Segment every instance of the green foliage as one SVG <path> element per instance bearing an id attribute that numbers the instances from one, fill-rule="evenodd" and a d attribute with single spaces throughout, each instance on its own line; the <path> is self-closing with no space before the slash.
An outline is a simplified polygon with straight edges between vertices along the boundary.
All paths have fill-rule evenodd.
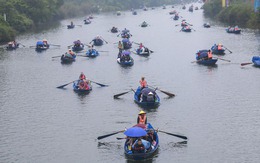
<path id="1" fill-rule="evenodd" d="M 0 18 L 0 43 L 5 43 L 3 42 L 9 41 L 14 39 L 15 33 L 13 29 L 9 26 L 7 22 L 5 22 L 3 17 L 1 15 Z"/>
<path id="2" fill-rule="evenodd" d="M 254 28 L 259 29 L 260 24 L 260 20 L 259 11 L 258 13 L 254 13 L 253 6 L 249 3 L 242 0 L 232 1 L 232 2 L 229 7 L 226 7 L 222 8 L 220 0 L 213 0 L 204 4 L 204 13 L 205 15 L 216 19 L 222 22 L 227 23 L 231 26 L 232 25 L 241 25 L 239 26 Z"/>
<path id="3" fill-rule="evenodd" d="M 222 7 L 221 1 L 219 0 L 214 0 L 210 1 L 204 4 L 203 9 L 204 7 L 204 13 L 205 15 L 213 18 L 221 11 Z"/>
<path id="4" fill-rule="evenodd" d="M 1 38 L 2 40 L 3 36 L 7 41 L 9 38 L 14 36 L 14 30 L 18 32 L 24 32 L 30 29 L 32 29 L 32 27 L 41 25 L 47 22 L 51 21 L 60 17 L 58 10 L 63 3 L 63 0 L 0 0 L 0 15 L 6 14 L 8 25 L 2 25 L 2 22 L 1 25 L 1 32 L 6 32 L 5 36 L 4 37 L 1 33 Z"/>

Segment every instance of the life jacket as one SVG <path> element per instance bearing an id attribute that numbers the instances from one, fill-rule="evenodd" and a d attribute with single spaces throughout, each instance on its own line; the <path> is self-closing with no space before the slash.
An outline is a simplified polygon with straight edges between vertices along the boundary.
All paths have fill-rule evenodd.
<path id="1" fill-rule="evenodd" d="M 140 80 L 139 82 L 142 88 L 147 87 L 147 82 L 144 80 Z"/>
<path id="2" fill-rule="evenodd" d="M 81 74 L 80 77 L 81 80 L 86 79 L 86 76 L 83 74 Z"/>
<path id="3" fill-rule="evenodd" d="M 218 50 L 222 50 L 222 46 L 220 45 L 217 46 Z"/>
<path id="4" fill-rule="evenodd" d="M 137 116 L 139 117 L 139 124 L 145 124 L 146 119 L 146 115 L 143 116 L 143 119 L 141 115 Z"/>
<path id="5" fill-rule="evenodd" d="M 211 59 L 212 57 L 212 52 L 208 52 L 208 58 Z"/>

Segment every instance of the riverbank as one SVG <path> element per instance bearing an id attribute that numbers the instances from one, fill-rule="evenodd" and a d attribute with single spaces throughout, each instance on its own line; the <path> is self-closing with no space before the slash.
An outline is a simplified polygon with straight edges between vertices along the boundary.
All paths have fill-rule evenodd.
<path id="1" fill-rule="evenodd" d="M 121 2 L 112 1 L 108 2 L 104 1 L 98 2 L 94 0 L 83 1 L 71 0 L 56 0 L 54 3 L 52 0 L 48 0 L 36 1 L 32 3 L 22 1 L 18 3 L 14 0 L 9 0 L 8 3 L 4 0 L 0 0 L 0 44 L 3 44 L 9 41 L 14 40 L 17 35 L 21 34 L 37 29 L 42 26 L 46 24 L 51 24 L 51 22 L 73 17 L 82 16 L 93 13 L 113 11 L 124 10 L 128 10 L 132 8 L 139 8 L 143 6 L 151 7 L 152 6 L 160 6 L 164 4 L 169 5 L 180 3 L 180 1 L 166 0 L 157 1 L 149 0 L 145 2 L 139 1 L 126 0 Z M 4 20 L 3 14 L 7 14 L 6 15 L 7 20 Z M 49 4 L 52 4 L 50 8 Z"/>
<path id="2" fill-rule="evenodd" d="M 229 26 L 233 26 L 238 25 L 244 28 L 259 29 L 260 29 L 260 12 L 255 13 L 252 4 L 247 2 L 233 3 L 232 3 L 227 7 L 222 8 L 222 6 L 221 1 L 217 0 L 211 0 L 213 1 L 206 2 L 203 7 L 204 9 L 204 15 L 208 17 L 212 18 L 218 21 L 228 24 Z"/>

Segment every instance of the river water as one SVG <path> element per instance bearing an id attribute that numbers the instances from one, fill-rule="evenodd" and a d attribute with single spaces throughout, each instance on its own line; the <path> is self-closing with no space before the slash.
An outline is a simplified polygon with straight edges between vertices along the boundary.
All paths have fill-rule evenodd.
<path id="1" fill-rule="evenodd" d="M 240 35 L 226 34 L 224 25 L 214 22 L 203 17 L 203 11 L 199 10 L 192 13 L 182 10 L 180 5 L 174 8 L 179 11 L 181 16 L 189 22 L 194 30 L 190 33 L 180 32 L 180 21 L 173 21 L 168 12 L 172 10 L 169 6 L 166 10 L 158 8 L 144 12 L 138 9 L 138 15 L 134 16 L 130 11 L 124 12 L 119 17 L 112 13 L 96 15 L 91 25 L 83 25 L 83 18 L 71 19 L 77 26 L 71 30 L 65 29 L 71 20 L 63 20 L 60 26 L 53 29 L 19 36 L 16 40 L 26 46 L 15 51 L 0 51 L 0 106 L 0 162 L 6 163 L 13 162 L 25 163 L 32 162 L 42 163 L 71 162 L 133 162 L 125 157 L 123 149 L 124 141 L 115 138 L 125 136 L 121 133 L 98 141 L 96 137 L 131 127 L 136 123 L 137 115 L 141 109 L 133 102 L 133 92 L 124 95 L 118 100 L 113 99 L 113 95 L 136 88 L 141 77 L 145 76 L 148 83 L 165 91 L 176 94 L 175 98 L 169 98 L 161 92 L 157 91 L 161 99 L 161 104 L 157 109 L 147 110 L 148 121 L 156 128 L 172 133 L 181 133 L 189 138 L 187 142 L 175 137 L 159 132 L 160 146 L 157 154 L 145 162 L 174 162 L 178 163 L 195 162 L 223 162 L 234 163 L 241 162 L 254 163 L 260 161 L 260 100 L 259 69 L 249 65 L 241 67 L 240 63 L 251 61 L 252 56 L 260 54 L 260 33 L 246 29 Z M 141 42 L 155 52 L 146 58 L 132 54 L 136 64 L 129 68 L 124 68 L 116 63 L 116 59 L 118 51 L 115 43 L 121 39 L 108 31 L 113 26 L 130 29 L 133 36 L 131 40 L 135 42 Z M 77 57 L 76 62 L 68 65 L 62 65 L 59 58 L 52 59 L 52 56 L 60 55 L 67 51 L 67 46 L 77 39 L 88 44 L 96 35 L 100 35 L 109 43 L 97 49 L 110 52 L 103 52 L 95 59 Z M 219 59 L 215 67 L 202 66 L 191 62 L 195 60 L 195 52 L 200 49 L 208 49 L 215 43 L 221 43 L 232 52 L 221 57 L 232 61 L 228 63 Z M 86 95 L 79 95 L 73 91 L 71 84 L 62 89 L 55 88 L 78 78 L 80 72 L 84 72 L 89 79 L 104 84 L 108 83 L 109 87 L 101 87 L 93 83 L 93 91 Z M 45 52 L 39 53 L 28 46 L 34 46 L 37 40 L 47 39 L 51 44 L 60 44 L 60 48 L 53 46 Z M 207 29 L 202 26 L 205 21 L 211 22 L 212 28 Z M 146 29 L 138 26 L 144 21 L 150 24 Z"/>

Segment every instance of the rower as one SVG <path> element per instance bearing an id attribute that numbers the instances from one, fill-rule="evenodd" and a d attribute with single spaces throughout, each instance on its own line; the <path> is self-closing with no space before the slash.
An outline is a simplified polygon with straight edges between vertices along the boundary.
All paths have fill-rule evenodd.
<path id="1" fill-rule="evenodd" d="M 138 115 L 137 122 L 137 124 L 147 124 L 147 121 L 146 112 L 145 112 L 142 110 L 141 110 Z"/>

